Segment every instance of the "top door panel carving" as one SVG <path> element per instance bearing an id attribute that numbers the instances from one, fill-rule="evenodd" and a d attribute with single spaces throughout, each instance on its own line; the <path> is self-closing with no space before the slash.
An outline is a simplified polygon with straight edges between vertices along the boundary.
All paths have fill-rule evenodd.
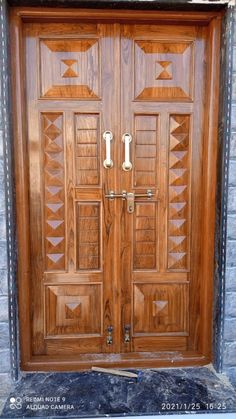
<path id="1" fill-rule="evenodd" d="M 171 42 L 167 41 L 143 40 L 134 40 L 135 48 L 134 52 L 135 56 L 134 70 L 135 76 L 135 100 L 156 101 L 191 101 L 193 96 L 192 91 L 193 46 L 193 43 L 188 41 Z"/>
<path id="2" fill-rule="evenodd" d="M 68 98 L 86 99 L 93 100 L 99 99 L 100 94 L 99 89 L 100 82 L 99 77 L 99 46 L 98 39 L 62 39 L 44 39 L 40 41 L 41 75 L 41 97 L 50 99 L 55 98 L 61 99 Z"/>

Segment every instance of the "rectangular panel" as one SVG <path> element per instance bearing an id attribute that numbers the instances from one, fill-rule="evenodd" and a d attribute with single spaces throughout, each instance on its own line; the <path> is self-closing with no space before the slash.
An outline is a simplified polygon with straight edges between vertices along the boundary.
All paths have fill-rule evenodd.
<path id="1" fill-rule="evenodd" d="M 155 115 L 135 115 L 135 137 L 134 156 L 135 160 L 134 169 L 134 186 L 139 187 L 147 186 L 148 187 L 152 186 L 156 186 L 157 180 L 157 145 L 158 137 L 157 139 L 158 125 L 158 117 Z"/>
<path id="2" fill-rule="evenodd" d="M 76 179 L 77 186 L 90 186 L 99 185 L 100 181 L 100 138 L 99 115 L 87 114 L 79 114 L 75 116 L 76 120 L 75 124 L 76 128 L 76 142 L 75 157 Z"/>
<path id="3" fill-rule="evenodd" d="M 100 220 L 100 205 L 98 202 L 88 203 L 80 203 L 76 203 L 77 236 L 77 270 L 95 270 L 99 269 L 101 264 L 100 249 L 100 235 L 101 231 Z"/>
<path id="4" fill-rule="evenodd" d="M 169 149 L 169 181 L 168 204 L 168 257 L 167 266 L 168 270 L 179 271 L 183 271 L 188 269 L 189 237 L 189 217 L 190 195 L 190 176 L 189 172 L 190 136 L 190 115 L 179 115 L 175 114 L 170 116 Z"/>
<path id="5" fill-rule="evenodd" d="M 61 113 L 43 113 L 41 117 L 42 123 L 42 142 L 44 162 L 43 168 L 44 184 L 44 225 L 45 269 L 50 271 L 52 270 L 61 271 L 65 270 L 65 196 L 64 149 L 63 126 L 63 117 Z"/>
<path id="6" fill-rule="evenodd" d="M 134 284 L 134 335 L 172 333 L 174 332 L 186 334 L 188 330 L 188 284 L 175 284 L 171 283 L 167 284 L 140 284 Z"/>
<path id="7" fill-rule="evenodd" d="M 178 41 L 178 42 L 166 40 L 161 41 L 151 40 L 134 40 L 135 48 L 135 99 L 149 101 L 167 101 L 171 100 L 180 101 L 190 101 L 192 97 L 192 87 L 193 51 L 193 42 L 185 41 Z"/>
<path id="8" fill-rule="evenodd" d="M 134 247 L 133 251 L 134 257 L 134 269 L 156 269 L 156 203 L 148 203 L 138 202 L 135 204 L 134 227 Z"/>
<path id="9" fill-rule="evenodd" d="M 99 47 L 97 39 L 74 39 L 58 38 L 56 39 L 44 39 L 40 41 L 41 79 L 41 96 L 45 98 L 62 98 L 99 99 L 99 85 L 100 81 L 99 60 Z"/>
<path id="10" fill-rule="evenodd" d="M 101 284 L 95 284 L 87 285 L 51 285 L 45 287 L 46 332 L 46 336 L 66 336 L 71 335 L 75 336 L 80 335 L 100 335 L 102 326 L 101 319 L 101 309 L 102 305 L 101 292 Z"/>

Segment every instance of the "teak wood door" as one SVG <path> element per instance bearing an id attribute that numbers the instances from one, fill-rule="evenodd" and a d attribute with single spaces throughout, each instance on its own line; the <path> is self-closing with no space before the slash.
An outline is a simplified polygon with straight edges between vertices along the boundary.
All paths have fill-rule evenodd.
<path id="1" fill-rule="evenodd" d="M 26 121 L 25 164 L 28 177 L 30 252 L 29 299 L 27 309 L 30 313 L 31 343 L 23 342 L 23 346 L 30 345 L 31 359 L 24 363 L 24 369 L 66 369 L 85 368 L 94 364 L 109 365 L 143 365 L 199 364 L 209 361 L 211 350 L 211 322 L 214 226 L 214 209 L 206 207 L 206 202 L 214 204 L 216 151 L 212 145 L 216 140 L 209 137 L 211 90 L 210 74 L 217 86 L 217 75 L 211 73 L 213 61 L 213 29 L 206 24 L 142 23 L 133 24 L 91 21 L 74 23 L 26 23 L 23 30 L 26 89 Z M 112 133 L 111 142 L 105 134 L 106 129 Z"/>

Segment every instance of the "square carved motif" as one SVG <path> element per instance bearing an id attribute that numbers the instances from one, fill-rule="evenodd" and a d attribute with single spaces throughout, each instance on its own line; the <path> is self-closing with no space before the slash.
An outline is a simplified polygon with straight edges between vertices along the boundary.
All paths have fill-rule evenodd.
<path id="1" fill-rule="evenodd" d="M 140 100 L 161 101 L 165 100 L 188 101 L 192 100 L 193 92 L 193 82 L 192 78 L 193 60 L 193 43 L 188 41 L 182 41 L 176 42 L 162 41 L 135 40 L 135 64 L 134 68 L 135 80 L 135 99 Z"/>
<path id="2" fill-rule="evenodd" d="M 101 286 L 97 284 L 86 285 L 82 284 L 80 285 L 59 285 L 47 286 L 45 290 L 46 324 L 46 335 L 49 336 L 88 335 L 100 335 L 102 323 L 101 318 L 101 309 L 102 305 L 101 294 Z"/>
<path id="3" fill-rule="evenodd" d="M 41 96 L 45 98 L 63 98 L 99 99 L 99 53 L 98 51 L 99 47 L 97 39 L 46 39 L 40 41 L 40 57 L 41 63 L 40 67 L 41 87 Z"/>
<path id="4" fill-rule="evenodd" d="M 186 335 L 188 331 L 188 284 L 134 284 L 134 335 L 140 335 L 151 334 L 156 335 L 164 333 L 166 334 L 170 333 L 172 334 L 176 333 Z"/>

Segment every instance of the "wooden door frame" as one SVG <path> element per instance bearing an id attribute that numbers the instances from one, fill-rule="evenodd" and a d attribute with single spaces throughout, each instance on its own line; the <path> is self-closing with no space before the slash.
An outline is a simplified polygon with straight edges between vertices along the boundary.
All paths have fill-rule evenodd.
<path id="1" fill-rule="evenodd" d="M 217 180 L 218 136 L 219 83 L 220 65 L 220 39 L 222 12 L 179 12 L 115 10 L 102 10 L 43 8 L 11 8 L 10 20 L 11 48 L 12 92 L 14 150 L 16 189 L 16 211 L 18 246 L 18 285 L 21 361 L 21 370 L 40 370 L 45 371 L 45 356 L 31 356 L 31 340 L 30 313 L 24 308 L 30 306 L 30 257 L 29 240 L 30 236 L 29 225 L 28 178 L 26 132 L 26 107 L 24 87 L 25 77 L 23 58 L 23 42 L 22 27 L 24 22 L 51 21 L 78 21 L 129 22 L 138 21 L 143 23 L 172 22 L 188 22 L 209 26 L 209 62 L 207 80 L 210 93 L 205 108 L 207 112 L 205 122 L 207 135 L 205 139 L 208 143 L 204 160 L 208 171 L 206 176 L 204 210 L 206 216 L 204 222 L 204 230 L 207 238 L 211 237 L 211 242 L 203 253 L 203 273 L 205 277 L 211 277 L 212 281 L 202 282 L 202 293 L 204 297 L 201 306 L 201 317 L 203 326 L 201 335 L 199 352 L 185 353 L 180 351 L 176 352 L 174 357 L 168 353 L 154 353 L 145 358 L 144 354 L 99 355 L 82 355 L 78 361 L 77 356 L 66 361 L 62 358 L 51 358 L 47 363 L 47 370 L 76 370 L 89 368 L 91 365 L 108 366 L 112 363 L 118 366 L 152 367 L 205 365 L 212 360 L 212 316 L 213 294 L 214 265 L 215 209 L 216 199 L 212 186 Z"/>

